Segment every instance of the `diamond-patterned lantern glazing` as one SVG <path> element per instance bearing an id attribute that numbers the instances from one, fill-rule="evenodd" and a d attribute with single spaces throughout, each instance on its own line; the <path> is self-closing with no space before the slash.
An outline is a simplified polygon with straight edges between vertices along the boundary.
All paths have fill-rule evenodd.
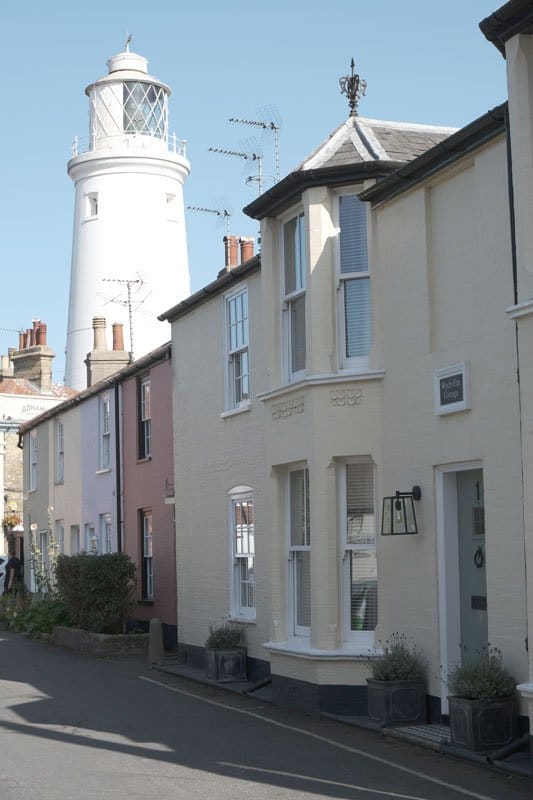
<path id="1" fill-rule="evenodd" d="M 123 129 L 125 133 L 144 134 L 152 135 L 158 138 L 166 139 L 167 131 L 166 95 L 162 87 L 150 83 L 137 81 L 124 81 L 123 86 Z"/>

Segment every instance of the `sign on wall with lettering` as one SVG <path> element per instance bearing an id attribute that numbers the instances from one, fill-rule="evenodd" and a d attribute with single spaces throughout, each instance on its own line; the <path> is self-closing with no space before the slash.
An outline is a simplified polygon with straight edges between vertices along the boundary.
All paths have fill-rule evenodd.
<path id="1" fill-rule="evenodd" d="M 440 369 L 434 371 L 434 387 L 435 413 L 439 415 L 447 414 L 470 409 L 469 372 L 467 363 L 464 362 Z"/>

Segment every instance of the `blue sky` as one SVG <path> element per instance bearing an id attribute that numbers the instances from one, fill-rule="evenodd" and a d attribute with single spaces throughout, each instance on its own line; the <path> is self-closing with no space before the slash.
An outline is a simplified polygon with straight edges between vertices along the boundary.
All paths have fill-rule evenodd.
<path id="1" fill-rule="evenodd" d="M 257 194 L 257 187 L 245 183 L 244 161 L 208 153 L 209 146 L 240 149 L 240 141 L 256 134 L 254 130 L 228 123 L 229 116 L 257 119 L 258 110 L 272 105 L 280 116 L 281 175 L 286 174 L 349 115 L 347 101 L 339 92 L 338 78 L 348 72 L 352 54 L 358 71 L 367 81 L 367 92 L 360 105 L 361 117 L 463 126 L 506 98 L 505 61 L 480 33 L 477 23 L 501 5 L 490 0 L 447 0 L 443 3 L 414 0 L 331 0 L 325 4 L 286 0 L 178 3 L 165 0 L 151 4 L 134 0 L 92 0 L 89 4 L 28 0 L 22 4 L 4 2 L 0 3 L 0 38 L 3 61 L 4 110 L 2 128 L 2 230 L 0 238 L 0 262 L 2 266 L 2 328 L 17 330 L 31 326 L 33 317 L 48 322 L 49 342 L 55 351 L 54 381 L 63 379 L 74 192 L 66 171 L 72 138 L 87 135 L 88 105 L 84 86 L 107 72 L 106 58 L 122 50 L 127 30 L 133 34 L 131 49 L 149 58 L 149 71 L 171 87 L 170 130 L 187 140 L 191 173 L 185 185 L 185 203 L 209 207 L 228 205 L 232 208 L 232 233 L 256 236 L 258 225 L 240 212 Z M 193 292 L 214 279 L 223 262 L 223 228 L 212 215 L 187 213 L 189 262 Z M 267 176 L 275 174 L 271 139 L 262 141 Z M 0 329 L 0 352 L 18 343 L 17 333 Z"/>

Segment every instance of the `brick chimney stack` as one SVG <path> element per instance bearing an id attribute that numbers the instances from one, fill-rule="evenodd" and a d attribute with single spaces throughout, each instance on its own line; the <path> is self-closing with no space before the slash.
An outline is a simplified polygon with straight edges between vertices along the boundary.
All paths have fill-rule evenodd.
<path id="1" fill-rule="evenodd" d="M 234 267 L 238 266 L 238 247 L 239 237 L 232 235 L 228 235 L 224 237 L 225 251 L 225 266 L 227 271 L 231 270 Z"/>
<path id="2" fill-rule="evenodd" d="M 124 350 L 124 342 L 122 324 L 113 323 L 113 350 L 108 350 L 106 339 L 106 320 L 102 317 L 93 317 L 94 349 L 87 356 L 85 362 L 87 369 L 87 388 L 112 375 L 131 362 L 131 354 Z"/>
<path id="3" fill-rule="evenodd" d="M 19 350 L 9 348 L 9 357 L 13 365 L 13 377 L 26 379 L 37 385 L 42 391 L 50 391 L 52 383 L 52 361 L 55 356 L 54 352 L 46 345 L 47 333 L 47 326 L 39 320 L 34 320 L 32 327 L 19 334 Z"/>
<path id="4" fill-rule="evenodd" d="M 241 237 L 229 235 L 224 237 L 225 253 L 225 267 L 219 271 L 217 277 L 220 277 L 231 270 L 250 259 L 254 256 L 254 237 Z M 239 257 L 239 247 L 240 249 L 240 260 Z"/>
<path id="5" fill-rule="evenodd" d="M 240 237 L 239 241 L 240 247 L 240 260 L 241 264 L 246 262 L 254 256 L 254 237 Z"/>

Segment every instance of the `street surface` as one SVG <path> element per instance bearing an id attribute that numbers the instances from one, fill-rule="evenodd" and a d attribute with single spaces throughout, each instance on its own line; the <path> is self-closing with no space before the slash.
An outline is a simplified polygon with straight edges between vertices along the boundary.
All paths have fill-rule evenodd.
<path id="1" fill-rule="evenodd" d="M 532 785 L 523 779 L 495 773 L 472 764 L 326 720 L 317 720 L 217 689 L 205 687 L 152 670 L 140 659 L 99 660 L 85 657 L 16 634 L 0 633 L 0 800 L 135 800 L 227 800 L 306 800 L 324 798 L 350 798 L 364 800 L 532 800 Z"/>

